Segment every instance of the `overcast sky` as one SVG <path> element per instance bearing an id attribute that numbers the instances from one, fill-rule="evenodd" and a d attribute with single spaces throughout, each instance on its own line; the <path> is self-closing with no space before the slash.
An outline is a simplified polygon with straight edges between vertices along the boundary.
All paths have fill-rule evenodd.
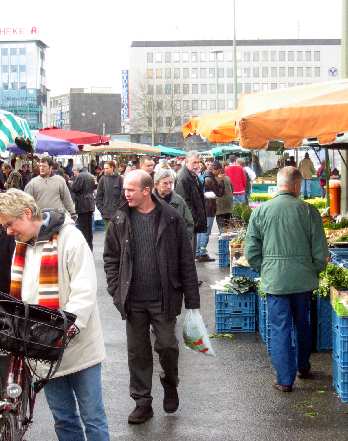
<path id="1" fill-rule="evenodd" d="M 40 30 L 40 38 L 49 45 L 47 72 L 47 85 L 53 94 L 67 91 L 71 87 L 111 87 L 115 91 L 120 92 L 121 69 L 128 69 L 129 50 L 131 41 L 138 40 L 229 39 L 233 39 L 233 19 L 232 0 L 99 0 L 95 1 L 85 0 L 15 0 L 12 2 L 6 1 L 1 11 L 0 27 L 17 26 L 38 26 Z M 237 39 L 278 38 L 340 38 L 341 28 L 341 0 L 236 0 Z"/>

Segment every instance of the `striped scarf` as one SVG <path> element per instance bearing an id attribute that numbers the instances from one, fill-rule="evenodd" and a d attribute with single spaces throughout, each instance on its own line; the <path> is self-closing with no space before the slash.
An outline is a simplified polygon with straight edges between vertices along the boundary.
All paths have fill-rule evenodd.
<path id="1" fill-rule="evenodd" d="M 42 252 L 39 279 L 39 287 L 38 304 L 53 309 L 57 309 L 60 307 L 59 300 L 58 275 L 58 255 L 57 240 L 58 234 L 52 236 L 51 240 L 43 244 Z M 11 279 L 10 294 L 16 298 L 21 300 L 22 283 L 25 261 L 26 252 L 28 244 L 17 242 L 11 272 Z"/>

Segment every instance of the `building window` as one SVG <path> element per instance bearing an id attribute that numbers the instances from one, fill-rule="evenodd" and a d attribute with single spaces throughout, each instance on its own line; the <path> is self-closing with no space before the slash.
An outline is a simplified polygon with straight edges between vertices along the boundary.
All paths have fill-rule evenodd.
<path id="1" fill-rule="evenodd" d="M 253 90 L 254 92 L 258 92 L 260 88 L 260 87 L 259 83 L 254 83 L 253 86 Z"/>
<path id="2" fill-rule="evenodd" d="M 26 82 L 20 82 L 19 84 L 19 88 L 23 90 L 23 89 L 27 89 L 25 88 L 27 87 Z"/>
<path id="3" fill-rule="evenodd" d="M 172 119 L 170 116 L 165 118 L 166 122 L 166 127 L 169 128 L 172 126 Z"/>
<path id="4" fill-rule="evenodd" d="M 180 79 L 180 68 L 174 68 L 174 79 Z"/>
<path id="5" fill-rule="evenodd" d="M 248 78 L 250 78 L 251 71 L 249 67 L 244 67 L 243 70 L 243 77 Z"/>
<path id="6" fill-rule="evenodd" d="M 316 77 L 320 77 L 321 73 L 320 72 L 320 67 L 315 67 L 314 70 L 314 76 Z"/>
<path id="7" fill-rule="evenodd" d="M 198 111 L 198 100 L 192 100 L 192 111 Z"/>
<path id="8" fill-rule="evenodd" d="M 271 83 L 270 87 L 271 85 L 271 90 L 273 90 L 277 89 L 277 83 Z"/>
<path id="9" fill-rule="evenodd" d="M 224 78 L 224 68 L 220 68 L 220 66 L 217 70 L 218 78 Z"/>
<path id="10" fill-rule="evenodd" d="M 17 48 L 10 48 L 10 55 L 17 55 Z"/>
<path id="11" fill-rule="evenodd" d="M 173 55 L 173 61 L 176 62 L 180 62 L 180 53 L 178 52 L 174 52 Z"/>
<path id="12" fill-rule="evenodd" d="M 188 79 L 189 77 L 189 69 L 187 68 L 183 68 L 183 77 L 184 79 Z"/>
<path id="13" fill-rule="evenodd" d="M 224 84 L 220 84 L 219 82 L 218 87 L 218 93 L 220 94 L 224 94 L 225 92 L 225 86 Z"/>
<path id="14" fill-rule="evenodd" d="M 148 84 L 147 87 L 147 94 L 149 95 L 153 95 L 154 89 L 153 85 L 152 84 Z M 57 108 L 57 105 L 56 106 Z"/>
<path id="15" fill-rule="evenodd" d="M 153 52 L 148 52 L 147 55 L 147 63 L 153 63 Z"/>
<path id="16" fill-rule="evenodd" d="M 264 62 L 268 62 L 268 51 L 264 50 L 263 52 L 262 50 L 262 61 Z"/>
<path id="17" fill-rule="evenodd" d="M 296 60 L 299 61 L 303 61 L 303 51 L 297 51 Z"/>
<path id="18" fill-rule="evenodd" d="M 209 84 L 209 93 L 212 94 L 216 94 L 216 84 Z"/>
<path id="19" fill-rule="evenodd" d="M 156 79 L 162 79 L 162 70 L 161 68 L 157 68 L 156 71 Z"/>
<path id="20" fill-rule="evenodd" d="M 294 87 L 295 85 L 295 83 L 288 83 L 288 87 Z"/>
<path id="21" fill-rule="evenodd" d="M 19 55 L 26 55 L 26 49 L 24 46 L 23 48 L 19 48 Z"/>
<path id="22" fill-rule="evenodd" d="M 306 51 L 305 54 L 305 61 L 311 61 L 311 51 Z"/>
<path id="23" fill-rule="evenodd" d="M 253 67 L 253 77 L 259 77 L 259 67 Z"/>
<path id="24" fill-rule="evenodd" d="M 291 62 L 295 61 L 294 51 L 288 51 L 288 61 Z"/>
<path id="25" fill-rule="evenodd" d="M 8 73 L 9 72 L 8 65 L 2 65 L 1 69 L 2 71 L 2 73 Z"/>
<path id="26" fill-rule="evenodd" d="M 295 73 L 295 68 L 293 67 L 288 67 L 288 77 L 294 77 Z"/>
<path id="27" fill-rule="evenodd" d="M 198 79 L 198 68 L 192 68 L 191 73 L 192 77 L 190 78 L 194 79 Z"/>
<path id="28" fill-rule="evenodd" d="M 277 61 L 277 51 L 273 50 L 270 53 L 271 62 L 273 62 Z"/>
<path id="29" fill-rule="evenodd" d="M 215 68 L 209 68 L 209 78 L 215 78 Z"/>
<path id="30" fill-rule="evenodd" d="M 168 84 L 165 84 L 165 94 L 167 95 L 171 95 L 172 93 L 172 85 L 170 83 L 166 83 Z"/>
<path id="31" fill-rule="evenodd" d="M 259 62 L 259 53 L 258 51 L 254 51 L 253 54 L 253 62 Z"/>
<path id="32" fill-rule="evenodd" d="M 214 100 L 210 100 L 210 102 L 209 106 L 210 110 L 216 110 L 216 101 Z"/>
<path id="33" fill-rule="evenodd" d="M 171 79 L 171 68 L 166 68 L 165 71 L 165 79 Z"/>
<path id="34" fill-rule="evenodd" d="M 267 78 L 269 73 L 268 67 L 264 66 L 262 68 L 262 76 L 263 78 Z"/>
<path id="35" fill-rule="evenodd" d="M 244 62 L 250 62 L 251 60 L 251 53 L 249 51 L 245 51 L 243 54 L 243 58 Z"/>
<path id="36" fill-rule="evenodd" d="M 157 84 L 156 87 L 156 95 L 163 95 L 163 88 L 161 84 Z"/>
<path id="37" fill-rule="evenodd" d="M 172 111 L 172 107 L 173 103 L 172 100 L 165 100 L 164 105 L 165 103 L 165 110 L 168 111 Z"/>
<path id="38" fill-rule="evenodd" d="M 226 86 L 226 90 L 227 94 L 233 93 L 233 84 L 231 83 L 227 83 Z"/>
<path id="39" fill-rule="evenodd" d="M 279 51 L 279 61 L 285 61 L 285 51 Z"/>
<path id="40" fill-rule="evenodd" d="M 225 110 L 225 101 L 223 100 L 218 100 L 218 110 Z"/>
<path id="41" fill-rule="evenodd" d="M 207 110 L 207 100 L 201 100 L 201 110 Z"/>
<path id="42" fill-rule="evenodd" d="M 165 52 L 165 63 L 171 63 L 171 52 Z"/>
<path id="43" fill-rule="evenodd" d="M 244 86 L 244 92 L 247 93 L 251 93 L 251 83 L 245 83 Z"/>
<path id="44" fill-rule="evenodd" d="M 229 51 L 225 53 L 225 60 L 228 61 L 233 61 L 233 53 L 230 51 Z"/>
<path id="45" fill-rule="evenodd" d="M 180 127 L 182 123 L 181 117 L 180 116 L 176 116 L 175 119 L 175 125 L 176 127 Z"/>
<path id="46" fill-rule="evenodd" d="M 233 69 L 231 68 L 226 68 L 226 77 L 229 78 L 233 78 Z"/>
<path id="47" fill-rule="evenodd" d="M 163 117 L 160 116 L 156 118 L 156 126 L 159 128 L 163 127 Z"/>
<path id="48" fill-rule="evenodd" d="M 191 55 L 191 61 L 194 62 L 198 62 L 198 53 L 196 52 L 192 52 Z"/>
<path id="49" fill-rule="evenodd" d="M 210 52 L 209 55 L 209 61 L 215 61 L 216 59 L 216 57 L 215 52 Z"/>
<path id="50" fill-rule="evenodd" d="M 208 91 L 208 87 L 207 84 L 201 84 L 201 93 L 202 95 L 206 95 Z"/>
<path id="51" fill-rule="evenodd" d="M 1 55 L 4 56 L 8 56 L 8 48 L 1 48 Z"/>
<path id="52" fill-rule="evenodd" d="M 207 53 L 205 52 L 201 52 L 200 55 L 200 61 L 202 62 L 206 62 L 207 60 Z"/>
<path id="53" fill-rule="evenodd" d="M 163 109 L 163 100 L 158 100 L 156 103 L 156 110 L 158 111 L 162 111 Z"/>
<path id="54" fill-rule="evenodd" d="M 319 62 L 320 60 L 320 51 L 314 51 L 314 61 Z"/>
<path id="55" fill-rule="evenodd" d="M 285 77 L 285 67 L 279 67 L 279 77 Z"/>
<path id="56" fill-rule="evenodd" d="M 207 69 L 205 68 L 200 68 L 200 78 L 203 79 L 207 78 Z"/>
<path id="57" fill-rule="evenodd" d="M 157 52 L 156 54 L 155 52 L 155 62 L 158 63 L 162 63 L 162 53 Z"/>
<path id="58" fill-rule="evenodd" d="M 175 100 L 174 103 L 174 108 L 176 111 L 180 111 L 181 109 L 181 101 L 179 100 Z"/>
<path id="59" fill-rule="evenodd" d="M 312 77 L 312 68 L 310 67 L 306 67 L 306 77 Z"/>
<path id="60" fill-rule="evenodd" d="M 181 84 L 174 84 L 174 94 L 181 94 Z"/>
<path id="61" fill-rule="evenodd" d="M 189 62 L 189 53 L 187 52 L 183 52 L 182 55 L 182 62 Z"/>
<path id="62" fill-rule="evenodd" d="M 198 90 L 198 84 L 192 84 L 192 94 L 194 95 L 199 93 Z"/>
<path id="63" fill-rule="evenodd" d="M 17 73 L 17 69 L 18 70 L 16 65 L 11 65 L 11 73 Z"/>
<path id="64" fill-rule="evenodd" d="M 183 94 L 187 95 L 188 93 L 189 95 L 189 84 L 183 84 Z"/>
<path id="65" fill-rule="evenodd" d="M 183 111 L 189 111 L 190 109 L 190 101 L 188 100 L 183 100 Z"/>
<path id="66" fill-rule="evenodd" d="M 303 67 L 297 67 L 297 77 L 303 77 Z"/>

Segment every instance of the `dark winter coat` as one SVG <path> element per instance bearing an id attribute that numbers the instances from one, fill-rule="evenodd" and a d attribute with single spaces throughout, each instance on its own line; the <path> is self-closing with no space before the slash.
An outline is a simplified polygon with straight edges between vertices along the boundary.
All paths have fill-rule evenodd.
<path id="1" fill-rule="evenodd" d="M 199 182 L 198 177 L 196 177 L 188 170 L 186 166 L 183 166 L 178 175 L 175 190 L 186 202 L 191 212 L 194 222 L 194 232 L 198 233 L 207 232 L 207 223 L 203 190 Z"/>
<path id="2" fill-rule="evenodd" d="M 1 267 L 0 274 L 0 291 L 7 293 L 9 292 L 11 276 L 11 266 L 12 258 L 15 247 L 15 241 L 13 236 L 8 236 L 5 230 L 0 226 L 0 269 Z"/>
<path id="3" fill-rule="evenodd" d="M 173 318 L 181 312 L 183 297 L 184 296 L 186 309 L 200 308 L 200 301 L 197 276 L 191 245 L 186 231 L 186 227 L 183 220 L 176 210 L 154 196 L 152 197 L 159 210 L 158 229 L 156 245 L 163 296 L 163 308 L 168 318 Z M 109 295 L 113 297 L 114 303 L 124 320 L 128 311 L 128 296 L 132 278 L 133 257 L 132 240 L 132 231 L 130 217 L 130 209 L 127 203 L 123 203 L 110 223 L 106 233 L 104 253 L 104 267 L 106 274 Z"/>
<path id="4" fill-rule="evenodd" d="M 71 186 L 71 190 L 75 204 L 76 213 L 78 214 L 89 213 L 94 212 L 95 209 L 94 190 L 96 186 L 94 178 L 88 171 L 83 171 L 76 177 Z"/>
<path id="5" fill-rule="evenodd" d="M 101 214 L 104 219 L 109 220 L 114 216 L 118 207 L 123 187 L 123 180 L 121 176 L 116 174 L 110 176 L 106 175 L 102 176 L 98 184 L 96 202 L 97 207 Z"/>
<path id="6" fill-rule="evenodd" d="M 224 182 L 222 181 L 219 182 L 211 172 L 206 172 L 204 176 L 204 192 L 211 192 L 215 193 L 216 197 L 221 197 L 224 195 Z M 207 217 L 215 217 L 217 208 L 216 198 L 214 199 L 205 199 L 205 205 L 206 213 Z"/>

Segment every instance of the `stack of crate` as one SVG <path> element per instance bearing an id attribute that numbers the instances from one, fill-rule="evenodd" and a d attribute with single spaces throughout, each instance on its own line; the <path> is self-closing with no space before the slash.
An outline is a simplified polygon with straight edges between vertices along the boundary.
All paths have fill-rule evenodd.
<path id="1" fill-rule="evenodd" d="M 230 263 L 230 258 L 229 245 L 231 238 L 232 240 L 232 235 L 222 234 L 224 235 L 219 236 L 218 241 L 218 264 L 219 268 L 224 268 L 228 267 Z"/>
<path id="2" fill-rule="evenodd" d="M 339 317 L 333 309 L 332 316 L 332 341 L 333 373 L 333 385 L 337 393 L 343 402 L 348 402 L 348 317 Z"/>
<path id="3" fill-rule="evenodd" d="M 242 294 L 234 292 L 215 291 L 215 309 L 216 329 L 216 333 L 251 333 L 255 332 L 255 328 L 256 322 L 255 318 L 256 308 L 256 296 L 255 292 L 250 292 Z"/>

